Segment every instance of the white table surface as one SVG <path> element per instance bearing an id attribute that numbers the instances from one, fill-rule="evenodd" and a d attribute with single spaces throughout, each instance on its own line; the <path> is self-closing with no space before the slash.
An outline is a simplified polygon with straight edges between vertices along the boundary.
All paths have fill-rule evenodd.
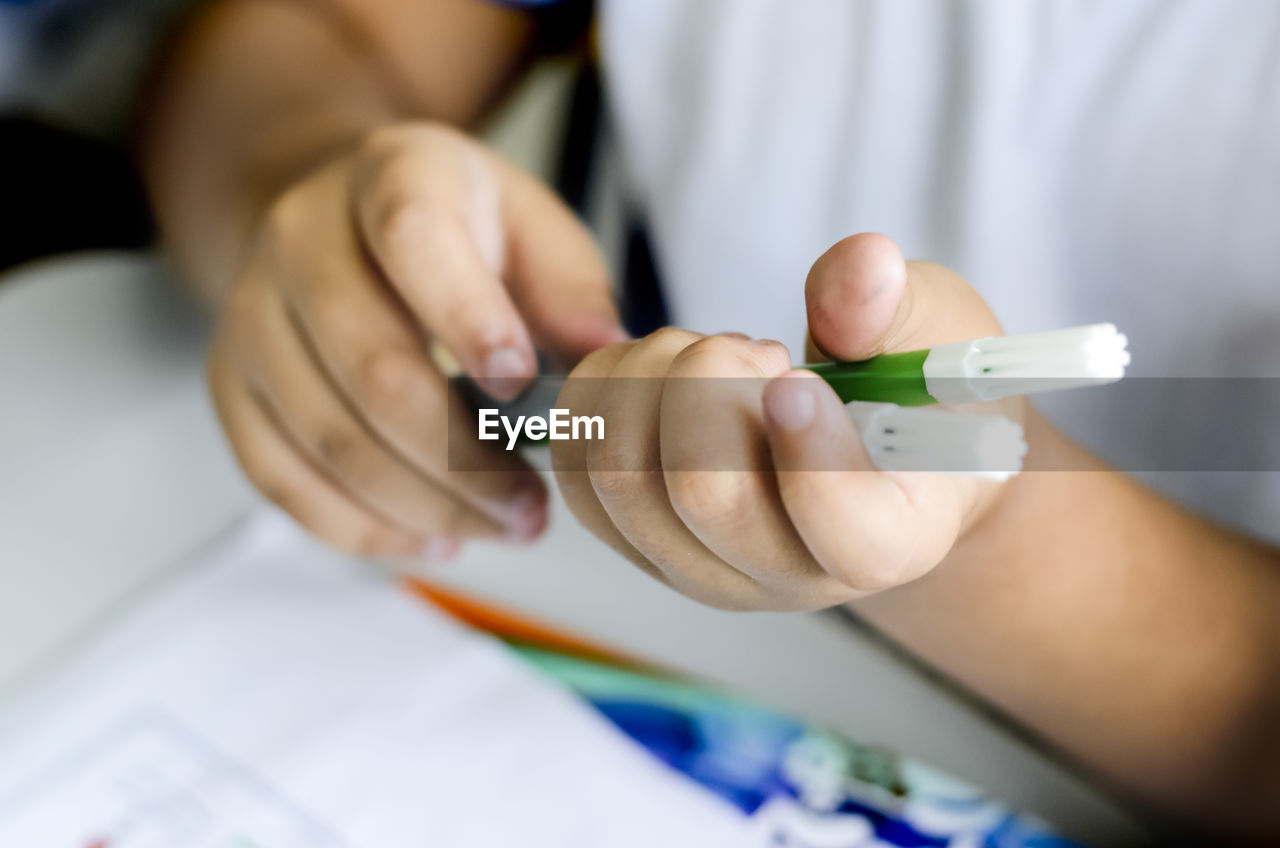
<path id="1" fill-rule="evenodd" d="M 126 608 L 131 594 L 190 552 L 214 538 L 248 510 L 263 508 L 241 479 L 217 430 L 202 382 L 202 349 L 208 324 L 175 290 L 157 261 L 145 255 L 99 253 L 44 262 L 0 278 L 0 685 L 20 687 L 78 633 Z M 1057 823 L 1076 837 L 1101 845 L 1136 842 L 1138 830 L 1123 813 L 1083 782 L 832 618 L 811 615 L 731 614 L 698 607 L 646 578 L 579 529 L 560 507 L 548 538 L 533 550 L 514 551 L 495 546 L 474 546 L 459 561 L 434 573 L 435 580 L 518 609 L 628 652 L 723 682 L 760 701 L 833 727 L 860 741 L 884 744 L 969 779 Z"/>

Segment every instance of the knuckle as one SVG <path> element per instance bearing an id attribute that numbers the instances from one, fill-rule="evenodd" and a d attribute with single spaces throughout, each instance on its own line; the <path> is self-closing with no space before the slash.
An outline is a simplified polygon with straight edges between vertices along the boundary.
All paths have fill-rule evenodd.
<path id="1" fill-rule="evenodd" d="M 571 370 L 569 375 L 570 379 L 587 379 L 604 376 L 611 370 L 610 356 L 606 353 L 604 349 L 591 352 L 587 355 Z"/>
<path id="2" fill-rule="evenodd" d="M 657 342 L 680 340 L 694 335 L 688 331 L 672 326 L 664 326 L 650 333 L 645 339 Z"/>
<path id="3" fill-rule="evenodd" d="M 413 129 L 402 124 L 390 124 L 375 128 L 365 135 L 360 145 L 360 152 L 375 160 L 380 160 L 393 156 L 402 150 Z"/>
<path id="4" fill-rule="evenodd" d="M 616 466 L 604 469 L 598 469 L 594 468 L 587 473 L 593 490 L 599 502 L 607 508 L 619 506 L 626 503 L 635 491 L 635 485 L 634 472 L 619 471 Z"/>
<path id="5" fill-rule="evenodd" d="M 323 351 L 331 344 L 334 350 L 344 350 L 367 332 L 367 325 L 361 320 L 364 316 L 347 288 L 334 285 L 321 285 L 306 293 L 304 309 L 308 317 L 315 320 L 322 334 L 316 345 Z"/>
<path id="6" fill-rule="evenodd" d="M 460 350 L 487 351 L 522 343 L 522 333 L 518 325 L 519 318 L 511 315 L 506 309 L 488 299 L 477 296 L 473 299 L 461 300 L 449 303 L 437 311 L 442 326 L 451 327 L 456 337 L 465 340 L 459 345 Z"/>
<path id="7" fill-rule="evenodd" d="M 367 464 L 366 459 L 367 455 L 363 437 L 344 427 L 331 425 L 319 428 L 314 441 L 316 455 L 324 464 L 348 477 L 355 476 L 356 472 L 362 472 Z"/>
<path id="8" fill-rule="evenodd" d="M 792 360 L 790 352 L 786 345 L 776 340 L 766 339 L 758 341 L 755 345 L 755 361 L 760 372 L 768 376 L 772 376 L 790 369 Z"/>
<path id="9" fill-rule="evenodd" d="M 613 438 L 583 442 L 587 470 L 593 475 L 593 482 L 595 476 L 606 477 L 632 471 L 641 470 L 646 466 L 643 448 L 638 448 L 627 439 L 615 435 Z"/>
<path id="10" fill-rule="evenodd" d="M 401 155 L 413 146 L 446 143 L 458 139 L 463 135 L 447 125 L 429 121 L 414 121 L 391 124 L 373 129 L 365 135 L 360 151 L 380 160 Z"/>
<path id="11" fill-rule="evenodd" d="M 711 358 L 729 358 L 742 347 L 744 341 L 723 335 L 713 335 L 700 339 L 686 349 L 688 356 L 705 356 Z"/>
<path id="12" fill-rule="evenodd" d="M 608 376 L 612 372 L 620 353 L 633 347 L 638 342 L 628 342 L 599 349 L 588 354 L 580 360 L 576 366 L 572 368 L 561 392 L 561 399 L 575 395 L 587 389 L 598 389 L 599 387 L 587 381 Z M 593 390 L 590 394 L 596 394 Z"/>
<path id="13" fill-rule="evenodd" d="M 357 396 L 378 408 L 388 408 L 400 401 L 411 388 L 417 373 L 416 361 L 410 353 L 396 348 L 380 348 L 367 353 L 361 357 L 355 368 L 353 378 L 353 391 Z"/>
<path id="14" fill-rule="evenodd" d="M 400 249 L 420 241 L 439 229 L 447 214 L 433 198 L 419 190 L 407 181 L 389 177 L 384 180 L 373 202 L 372 217 L 374 236 L 384 249 L 393 250 Z"/>
<path id="15" fill-rule="evenodd" d="M 644 338 L 644 344 L 648 347 L 654 347 L 666 350 L 679 350 L 684 349 L 704 338 L 696 333 L 675 327 L 667 326 L 654 331 Z"/>
<path id="16" fill-rule="evenodd" d="M 752 490 L 749 475 L 738 472 L 718 470 L 684 470 L 666 472 L 665 479 L 668 495 L 673 507 L 686 524 L 704 527 L 731 527 L 751 513 Z"/>
<path id="17" fill-rule="evenodd" d="M 710 376 L 736 376 L 745 372 L 757 377 L 764 373 L 759 357 L 752 350 L 750 344 L 722 336 L 711 336 L 692 343 L 677 354 L 673 363 L 673 371 L 703 374 Z"/>

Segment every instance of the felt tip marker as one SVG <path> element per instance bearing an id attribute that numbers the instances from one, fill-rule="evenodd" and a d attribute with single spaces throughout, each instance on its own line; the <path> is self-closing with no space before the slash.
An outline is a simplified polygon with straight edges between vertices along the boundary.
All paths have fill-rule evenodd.
<path id="1" fill-rule="evenodd" d="M 1109 384 L 1121 380 L 1130 361 L 1126 338 L 1113 324 L 1100 324 L 1031 334 L 978 339 L 940 345 L 931 349 L 882 355 L 865 361 L 824 363 L 799 366 L 825 379 L 845 403 L 860 401 L 894 404 L 907 407 L 981 402 L 1025 394 Z"/>

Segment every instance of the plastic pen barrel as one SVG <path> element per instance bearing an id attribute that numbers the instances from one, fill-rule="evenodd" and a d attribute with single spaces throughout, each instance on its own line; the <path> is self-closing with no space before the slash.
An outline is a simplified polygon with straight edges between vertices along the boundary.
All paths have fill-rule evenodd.
<path id="1" fill-rule="evenodd" d="M 930 351 L 923 350 L 879 356 L 862 362 L 840 362 L 809 364 L 801 367 L 816 374 L 831 386 L 843 402 L 862 401 L 880 403 L 892 403 L 900 406 L 913 407 L 934 405 L 938 401 L 928 392 L 923 370 L 924 362 Z"/>

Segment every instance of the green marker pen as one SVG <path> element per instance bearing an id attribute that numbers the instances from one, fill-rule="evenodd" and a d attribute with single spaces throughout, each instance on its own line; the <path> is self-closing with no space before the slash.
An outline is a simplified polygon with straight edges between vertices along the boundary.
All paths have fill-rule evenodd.
<path id="1" fill-rule="evenodd" d="M 926 350 L 883 355 L 863 362 L 824 363 L 799 366 L 823 378 L 844 402 L 865 401 L 911 406 L 975 403 L 1037 392 L 1102 385 L 1121 380 L 1130 361 L 1126 338 L 1110 323 L 1023 335 L 988 338 L 945 344 Z"/>

